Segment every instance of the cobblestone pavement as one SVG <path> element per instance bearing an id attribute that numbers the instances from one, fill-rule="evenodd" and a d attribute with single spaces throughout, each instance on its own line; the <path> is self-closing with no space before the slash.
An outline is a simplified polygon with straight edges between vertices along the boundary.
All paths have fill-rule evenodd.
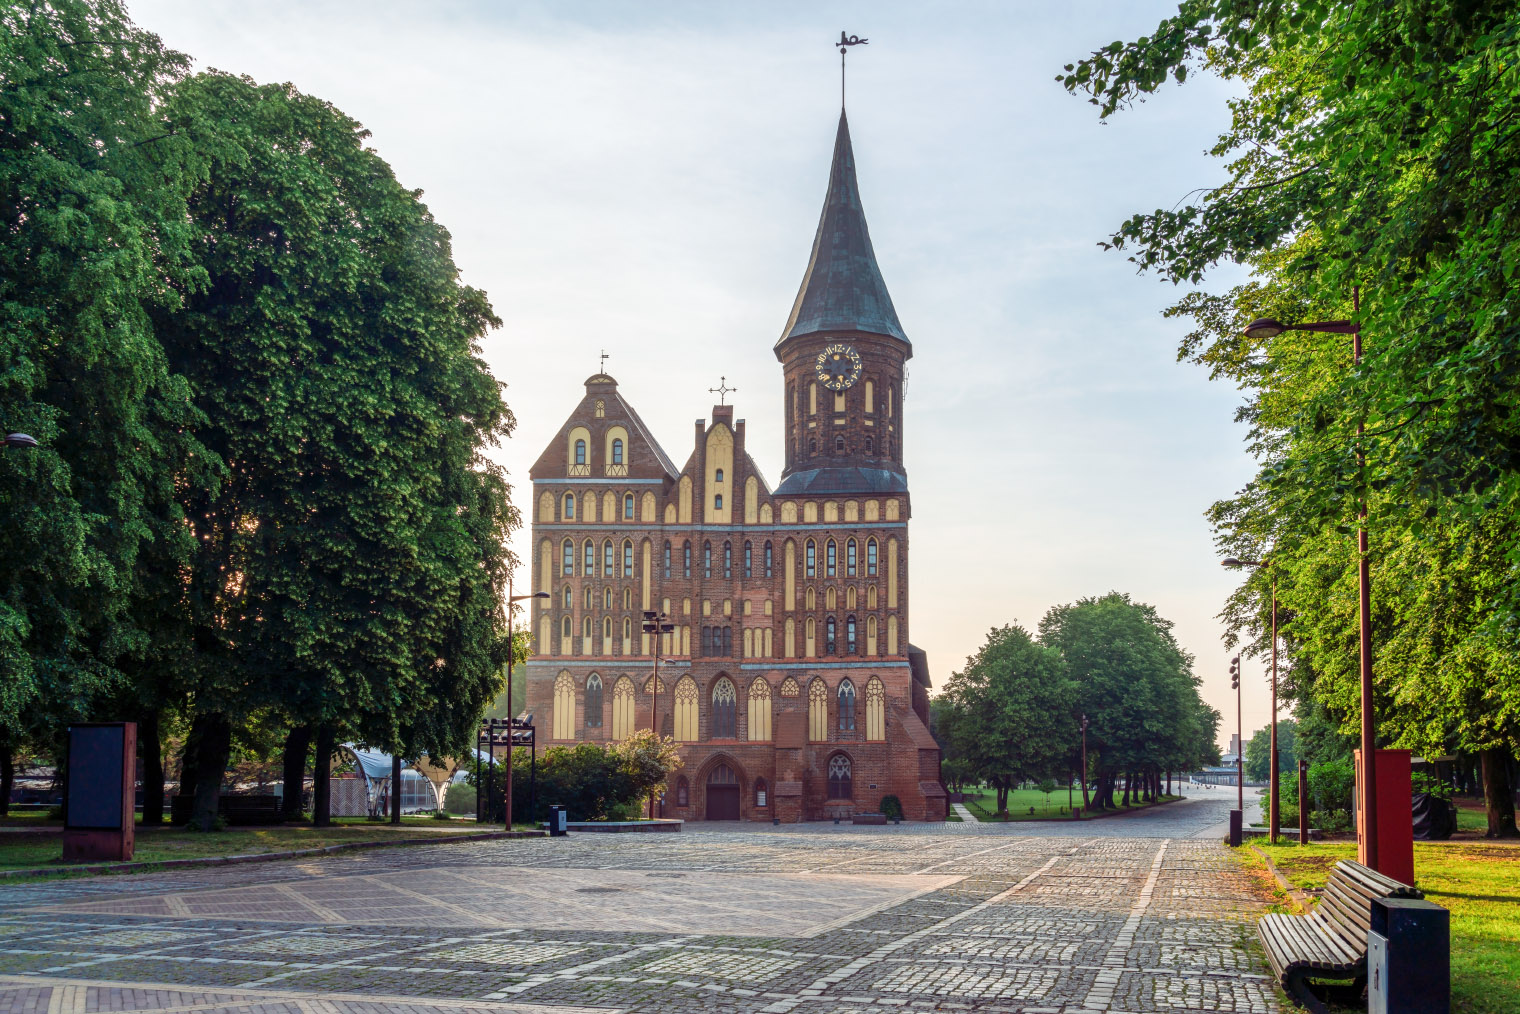
<path id="1" fill-rule="evenodd" d="M 480 842 L 158 874 L 74 879 L 0 887 L 0 1014 L 224 1012 L 228 1014 L 442 1014 L 583 1009 L 750 1014 L 806 1014 L 897 1007 L 1008 1012 L 1149 1011 L 1275 1012 L 1281 1009 L 1251 932 L 1259 907 L 1252 882 L 1210 833 L 1218 816 L 1212 799 L 1166 806 L 1153 813 L 1073 825 L 742 826 L 738 831 L 691 825 L 679 835 L 576 835 L 563 839 Z"/>

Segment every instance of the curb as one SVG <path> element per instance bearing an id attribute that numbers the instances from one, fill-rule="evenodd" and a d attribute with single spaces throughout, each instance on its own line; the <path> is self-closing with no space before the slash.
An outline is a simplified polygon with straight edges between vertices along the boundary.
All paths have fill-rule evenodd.
<path id="1" fill-rule="evenodd" d="M 1310 899 L 1302 890 L 1294 886 L 1277 868 L 1270 857 L 1254 845 L 1250 845 L 1249 848 L 1264 861 L 1268 870 L 1301 910 L 1305 915 L 1311 911 Z"/>
<path id="2" fill-rule="evenodd" d="M 342 843 L 324 847 L 278 852 L 151 861 L 17 869 L 0 872 L 0 880 L 68 874 L 104 875 L 242 864 L 321 856 L 345 851 L 422 844 L 444 844 L 503 839 L 540 838 L 548 836 L 544 831 L 497 831 L 454 835 Z"/>

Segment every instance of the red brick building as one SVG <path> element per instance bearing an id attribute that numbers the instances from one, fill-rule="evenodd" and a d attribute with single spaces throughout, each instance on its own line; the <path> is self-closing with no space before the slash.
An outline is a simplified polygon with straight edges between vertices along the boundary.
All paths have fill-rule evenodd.
<path id="1" fill-rule="evenodd" d="M 744 421 L 722 404 L 695 425 L 689 458 L 678 468 L 608 374 L 588 378 L 583 398 L 533 467 L 534 588 L 551 596 L 534 604 L 535 657 L 528 663 L 528 704 L 543 743 L 613 742 L 652 722 L 682 744 L 683 767 L 666 790 L 665 815 L 695 819 L 814 820 L 878 808 L 884 796 L 896 795 L 909 819 L 942 820 L 946 814 L 937 747 L 927 730 L 929 676 L 925 656 L 908 642 L 908 524 L 911 504 L 902 456 L 904 363 L 913 353 L 876 264 L 858 192 L 847 121 L 841 116 L 824 208 L 800 291 L 775 351 L 785 379 L 785 468 L 774 490 L 747 453 Z M 664 611 L 676 630 L 662 637 L 659 689 L 652 680 L 655 644 L 640 630 L 645 610 Z"/>

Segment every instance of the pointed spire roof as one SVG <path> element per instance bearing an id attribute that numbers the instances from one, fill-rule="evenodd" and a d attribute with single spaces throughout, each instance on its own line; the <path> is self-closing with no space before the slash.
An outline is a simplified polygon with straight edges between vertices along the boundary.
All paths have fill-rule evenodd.
<path id="1" fill-rule="evenodd" d="M 805 276 L 780 341 L 801 335 L 824 331 L 864 331 L 908 340 L 900 324 L 874 254 L 860 197 L 847 119 L 841 110 L 827 193 Z"/>

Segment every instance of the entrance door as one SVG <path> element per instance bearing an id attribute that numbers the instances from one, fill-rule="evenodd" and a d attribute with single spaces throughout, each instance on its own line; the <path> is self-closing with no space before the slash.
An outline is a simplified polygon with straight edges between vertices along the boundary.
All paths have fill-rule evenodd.
<path id="1" fill-rule="evenodd" d="M 727 764 L 719 764 L 709 775 L 706 793 L 706 820 L 740 820 L 740 786 L 732 769 Z"/>

